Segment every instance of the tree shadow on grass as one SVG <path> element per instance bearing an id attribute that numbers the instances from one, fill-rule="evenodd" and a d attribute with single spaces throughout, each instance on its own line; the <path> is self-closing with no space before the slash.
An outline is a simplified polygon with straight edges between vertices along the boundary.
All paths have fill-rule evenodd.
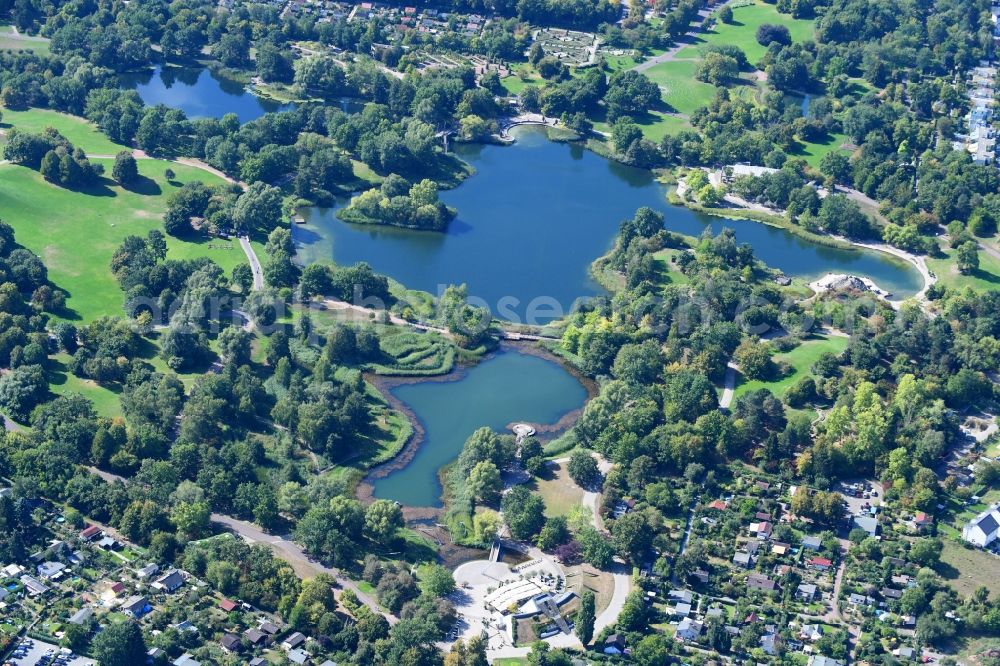
<path id="1" fill-rule="evenodd" d="M 76 187 L 64 187 L 64 189 L 84 195 L 100 197 L 116 197 L 117 193 L 108 185 L 115 183 L 106 177 L 101 177 L 97 182 Z"/>
<path id="2" fill-rule="evenodd" d="M 128 192 L 145 196 L 157 196 L 162 194 L 162 189 L 156 181 L 146 176 L 140 174 L 133 182 L 122 186 Z"/>
<path id="3" fill-rule="evenodd" d="M 978 268 L 972 273 L 973 277 L 992 284 L 1000 284 L 1000 276 L 988 272 Z"/>

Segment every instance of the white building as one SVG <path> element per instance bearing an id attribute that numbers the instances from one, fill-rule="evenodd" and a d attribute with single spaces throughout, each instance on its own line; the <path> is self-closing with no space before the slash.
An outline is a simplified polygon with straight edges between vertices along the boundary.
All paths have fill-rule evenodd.
<path id="1" fill-rule="evenodd" d="M 1000 528 L 1000 502 L 974 518 L 963 528 L 962 536 L 964 540 L 976 546 L 985 548 L 997 539 Z"/>

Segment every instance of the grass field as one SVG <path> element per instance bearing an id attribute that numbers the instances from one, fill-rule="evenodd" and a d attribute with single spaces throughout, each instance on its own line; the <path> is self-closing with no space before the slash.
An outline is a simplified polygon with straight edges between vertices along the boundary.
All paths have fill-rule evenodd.
<path id="1" fill-rule="evenodd" d="M 580 505 L 584 492 L 568 475 L 566 464 L 554 463 L 549 466 L 552 475 L 547 478 L 535 480 L 537 490 L 545 502 L 546 516 L 552 517 L 568 515 L 571 509 Z"/>
<path id="2" fill-rule="evenodd" d="M 663 99 L 676 112 L 689 115 L 699 108 L 706 106 L 714 98 L 716 89 L 714 85 L 696 80 L 694 76 L 697 59 L 689 60 L 675 60 L 656 65 L 645 71 L 646 76 L 663 88 Z"/>
<path id="3" fill-rule="evenodd" d="M 984 586 L 990 589 L 995 589 L 996 581 L 1000 579 L 1000 558 L 984 552 L 965 547 L 951 541 L 945 540 L 941 558 L 941 565 L 938 570 L 947 583 L 965 597 L 969 597 L 978 587 Z"/>
<path id="4" fill-rule="evenodd" d="M 822 354 L 826 352 L 839 353 L 846 349 L 848 338 L 832 337 L 818 337 L 805 340 L 799 346 L 784 354 L 778 354 L 774 356 L 775 362 L 783 361 L 792 367 L 792 372 L 777 381 L 746 381 L 742 375 L 738 373 L 735 395 L 762 388 L 767 388 L 775 395 L 780 397 L 802 377 L 808 375 L 811 367 Z"/>
<path id="5" fill-rule="evenodd" d="M 3 109 L 0 129 L 6 131 L 14 127 L 30 132 L 37 133 L 48 127 L 53 127 L 77 147 L 81 148 L 89 154 L 114 154 L 126 148 L 113 142 L 98 130 L 95 125 L 81 118 L 51 110 L 33 109 L 22 111 Z"/>
<path id="6" fill-rule="evenodd" d="M 49 40 L 42 38 L 31 38 L 25 39 L 16 37 L 11 25 L 0 25 L 0 51 L 5 50 L 28 50 L 44 54 L 49 53 Z"/>
<path id="7" fill-rule="evenodd" d="M 846 135 L 842 133 L 834 133 L 826 136 L 824 140 L 817 142 L 798 142 L 798 149 L 790 154 L 795 157 L 802 157 L 811 167 L 818 168 L 820 163 L 824 156 L 831 152 L 838 150 L 843 150 L 842 146 L 848 139 Z"/>
<path id="8" fill-rule="evenodd" d="M 801 42 L 812 38 L 815 28 L 814 20 L 796 19 L 787 14 L 780 14 L 774 5 L 758 2 L 754 4 L 733 8 L 734 19 L 732 24 L 717 22 L 713 29 L 702 34 L 694 45 L 686 47 L 678 52 L 677 57 L 683 59 L 692 59 L 700 57 L 700 47 L 725 44 L 739 47 L 746 55 L 751 65 L 756 64 L 767 51 L 766 47 L 759 44 L 756 39 L 756 30 L 763 24 L 783 25 L 787 27 L 794 42 Z"/>
<path id="9" fill-rule="evenodd" d="M 665 135 L 674 135 L 685 129 L 691 129 L 689 122 L 683 117 L 672 115 L 659 111 L 653 111 L 648 113 L 642 118 L 635 120 L 642 130 L 645 138 L 658 143 Z M 603 121 L 596 121 L 593 128 L 600 132 L 611 133 L 611 125 Z"/>
<path id="10" fill-rule="evenodd" d="M 1000 262 L 991 255 L 981 250 L 979 254 L 980 268 L 972 274 L 966 275 L 959 274 L 955 261 L 955 251 L 944 245 L 945 258 L 926 258 L 928 268 L 937 275 L 939 283 L 950 288 L 959 289 L 970 287 L 979 290 L 994 290 L 1000 288 Z"/>

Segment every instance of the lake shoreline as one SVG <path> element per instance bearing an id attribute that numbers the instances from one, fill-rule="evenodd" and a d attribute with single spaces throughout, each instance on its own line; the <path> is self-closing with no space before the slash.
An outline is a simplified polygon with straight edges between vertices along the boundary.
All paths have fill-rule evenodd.
<path id="1" fill-rule="evenodd" d="M 401 470 L 411 463 L 426 440 L 426 429 L 412 409 L 392 393 L 392 389 L 403 385 L 432 382 L 456 382 L 465 378 L 470 369 L 482 362 L 494 358 L 503 353 L 517 353 L 537 357 L 556 364 L 579 382 L 587 394 L 581 406 L 565 413 L 554 424 L 531 423 L 542 441 L 548 441 L 569 430 L 576 422 L 591 399 L 598 394 L 597 383 L 584 375 L 568 361 L 534 342 L 520 341 L 503 341 L 498 347 L 474 362 L 460 362 L 448 373 L 426 377 L 365 374 L 365 378 L 378 390 L 390 407 L 404 415 L 411 424 L 413 431 L 408 440 L 393 458 L 370 469 L 356 487 L 354 496 L 367 505 L 376 499 L 374 492 L 374 481 Z M 447 508 L 446 492 L 437 498 L 441 506 L 421 507 L 402 505 L 405 521 L 435 520 L 441 517 Z M 453 460 L 440 469 L 446 469 Z"/>

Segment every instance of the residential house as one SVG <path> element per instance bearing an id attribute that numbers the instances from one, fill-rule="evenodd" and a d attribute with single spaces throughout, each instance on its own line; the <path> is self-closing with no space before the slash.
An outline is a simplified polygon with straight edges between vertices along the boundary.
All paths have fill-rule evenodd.
<path id="1" fill-rule="evenodd" d="M 135 595 L 130 597 L 120 606 L 119 610 L 123 613 L 135 619 L 139 619 L 151 610 L 151 606 L 146 598 L 140 595 Z"/>
<path id="2" fill-rule="evenodd" d="M 219 607 L 226 612 L 231 612 L 235 610 L 239 607 L 238 604 L 228 599 L 223 598 L 219 603 Z"/>
<path id="3" fill-rule="evenodd" d="M 888 587 L 884 587 L 880 593 L 883 598 L 888 601 L 891 600 L 897 600 L 901 599 L 902 595 L 902 591 L 892 588 Z"/>
<path id="4" fill-rule="evenodd" d="M 298 647 L 305 643 L 307 639 L 301 632 L 294 632 L 288 636 L 282 641 L 281 646 L 284 650 L 289 651 Z"/>
<path id="5" fill-rule="evenodd" d="M 789 544 L 781 542 L 772 542 L 771 547 L 771 553 L 776 555 L 781 556 L 785 555 L 789 553 L 791 548 Z"/>
<path id="6" fill-rule="evenodd" d="M 753 557 L 748 553 L 740 551 L 734 555 L 732 560 L 733 564 L 742 568 L 749 569 L 753 567 L 754 561 Z"/>
<path id="7" fill-rule="evenodd" d="M 878 523 L 877 518 L 869 515 L 857 515 L 853 517 L 853 527 L 865 531 L 868 535 L 873 537 L 877 535 L 878 531 Z"/>
<path id="8" fill-rule="evenodd" d="M 832 565 L 832 561 L 828 558 L 818 557 L 813 557 L 808 560 L 807 565 L 811 568 L 822 571 L 827 571 Z"/>
<path id="9" fill-rule="evenodd" d="M 110 536 L 105 536 L 97 542 L 98 547 L 107 550 L 111 550 L 116 551 L 122 548 L 122 544 L 112 537 Z"/>
<path id="10" fill-rule="evenodd" d="M 761 647 L 766 654 L 774 656 L 779 653 L 781 646 L 781 637 L 777 632 L 772 630 L 766 633 L 761 637 L 760 642 Z"/>
<path id="11" fill-rule="evenodd" d="M 174 666 L 200 666 L 200 662 L 194 659 L 190 653 L 186 653 L 172 662 Z"/>
<path id="12" fill-rule="evenodd" d="M 693 620 L 689 618 L 684 618 L 677 626 L 675 633 L 675 638 L 686 641 L 695 641 L 700 635 L 703 628 L 703 623 L 698 620 Z"/>
<path id="13" fill-rule="evenodd" d="M 674 617 L 678 617 L 682 618 L 690 615 L 692 608 L 691 604 L 689 603 L 678 602 L 671 610 L 671 615 Z"/>
<path id="14" fill-rule="evenodd" d="M 90 541 L 103 534 L 102 529 L 98 526 L 94 525 L 90 525 L 84 529 L 78 534 L 80 538 L 86 541 Z"/>
<path id="15" fill-rule="evenodd" d="M 765 521 L 751 523 L 749 529 L 750 533 L 760 539 L 765 540 L 769 539 L 772 531 L 772 526 L 770 522 Z"/>
<path id="16" fill-rule="evenodd" d="M 806 666 L 845 666 L 844 661 L 835 659 L 817 654 L 815 654 L 810 656 Z"/>
<path id="17" fill-rule="evenodd" d="M 258 629 L 250 629 L 244 632 L 244 636 L 251 645 L 255 647 L 262 645 L 266 645 L 269 641 L 269 635 Z"/>
<path id="18" fill-rule="evenodd" d="M 137 570 L 136 571 L 136 576 L 140 579 L 145 579 L 150 578 L 155 575 L 159 572 L 159 567 L 156 563 L 151 563 Z"/>
<path id="19" fill-rule="evenodd" d="M 613 655 L 620 655 L 624 654 L 626 646 L 626 641 L 623 635 L 616 633 L 611 635 L 606 639 L 602 650 L 604 654 Z"/>
<path id="20" fill-rule="evenodd" d="M 798 586 L 796 590 L 796 597 L 804 601 L 809 602 L 813 601 L 816 597 L 818 591 L 816 585 L 803 583 Z"/>
<path id="21" fill-rule="evenodd" d="M 18 564 L 11 564 L 0 569 L 0 577 L 8 577 L 12 578 L 21 575 L 25 570 L 25 568 Z"/>
<path id="22" fill-rule="evenodd" d="M 243 646 L 240 637 L 231 633 L 226 633 L 219 642 L 224 652 L 228 654 L 233 654 L 241 652 L 243 650 Z"/>
<path id="23" fill-rule="evenodd" d="M 728 505 L 725 501 L 721 500 L 715 500 L 710 503 L 707 506 L 708 509 L 721 511 L 726 510 Z"/>
<path id="24" fill-rule="evenodd" d="M 45 562 L 37 566 L 38 573 L 43 579 L 54 580 L 59 578 L 66 567 L 66 565 L 60 562 L 53 562 Z"/>
<path id="25" fill-rule="evenodd" d="M 900 647 L 893 650 L 893 655 L 902 659 L 911 660 L 915 659 L 915 651 L 912 647 L 904 646 L 905 647 Z"/>
<path id="26" fill-rule="evenodd" d="M 776 582 L 765 575 L 757 573 L 751 573 L 747 579 L 747 589 L 769 592 L 773 592 L 776 588 Z"/>
<path id="27" fill-rule="evenodd" d="M 154 588 L 167 592 L 173 592 L 180 588 L 185 582 L 184 576 L 177 570 L 174 570 L 158 579 L 153 585 Z"/>
<path id="28" fill-rule="evenodd" d="M 68 619 L 68 623 L 78 625 L 82 625 L 90 619 L 93 615 L 93 610 L 90 606 L 85 606 L 77 611 Z"/>
<path id="29" fill-rule="evenodd" d="M 814 642 L 820 640 L 824 634 L 822 625 L 818 624 L 804 624 L 799 631 L 799 638 L 804 641 Z"/>
<path id="30" fill-rule="evenodd" d="M 805 549 L 815 550 L 819 550 L 822 548 L 822 544 L 821 539 L 817 536 L 805 536 L 802 541 L 802 547 Z"/>
<path id="31" fill-rule="evenodd" d="M 848 604 L 855 606 L 871 606 L 875 604 L 875 600 L 871 597 L 855 593 L 851 593 L 848 598 Z"/>
<path id="32" fill-rule="evenodd" d="M 265 659 L 261 657 L 255 657 L 249 661 L 249 666 L 269 666 L 270 662 Z"/>
<path id="33" fill-rule="evenodd" d="M 974 518 L 963 528 L 962 535 L 964 540 L 978 547 L 985 548 L 995 541 L 1000 531 L 1000 502 Z"/>
<path id="34" fill-rule="evenodd" d="M 708 571 L 703 569 L 697 569 L 691 573 L 689 577 L 697 581 L 702 584 L 708 584 L 710 580 L 710 575 Z"/>
<path id="35" fill-rule="evenodd" d="M 915 529 L 918 531 L 922 532 L 932 525 L 933 519 L 926 513 L 922 511 L 919 511 L 915 513 L 912 523 Z"/>
<path id="36" fill-rule="evenodd" d="M 670 599 L 674 600 L 676 602 L 691 604 L 693 600 L 693 596 L 690 590 L 683 590 L 675 589 L 670 591 L 668 595 Z"/>
<path id="37" fill-rule="evenodd" d="M 287 652 L 287 657 L 290 662 L 294 664 L 301 665 L 309 663 L 309 655 L 303 649 L 294 649 Z"/>
<path id="38" fill-rule="evenodd" d="M 28 590 L 29 596 L 39 596 L 48 592 L 50 588 L 38 580 L 31 576 L 23 575 L 20 578 L 22 585 Z"/>

